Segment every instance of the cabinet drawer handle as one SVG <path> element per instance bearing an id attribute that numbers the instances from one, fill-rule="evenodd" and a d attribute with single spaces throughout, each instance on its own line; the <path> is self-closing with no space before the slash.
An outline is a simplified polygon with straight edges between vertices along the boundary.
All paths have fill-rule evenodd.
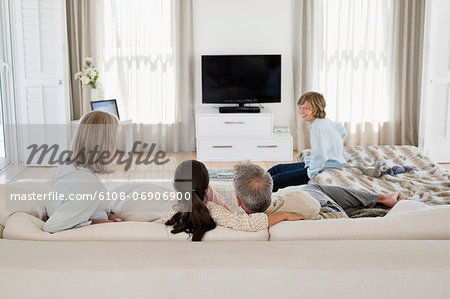
<path id="1" fill-rule="evenodd" d="M 225 124 L 245 124 L 245 122 L 241 121 L 236 121 L 234 122 L 230 121 L 226 121 Z"/>
<path id="2" fill-rule="evenodd" d="M 234 146 L 211 146 L 214 148 L 231 148 Z"/>
<path id="3" fill-rule="evenodd" d="M 276 148 L 279 146 L 275 145 L 258 145 L 257 148 Z"/>

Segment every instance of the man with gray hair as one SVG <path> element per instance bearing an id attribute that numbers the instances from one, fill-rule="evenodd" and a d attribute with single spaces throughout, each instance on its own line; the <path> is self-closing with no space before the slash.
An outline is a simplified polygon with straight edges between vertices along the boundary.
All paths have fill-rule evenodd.
<path id="1" fill-rule="evenodd" d="M 248 161 L 242 162 L 235 165 L 233 170 L 234 174 L 233 184 L 239 206 L 243 208 L 248 213 L 252 213 L 265 211 L 270 206 L 272 193 L 273 182 L 270 174 L 256 164 L 252 164 Z"/>
<path id="2" fill-rule="evenodd" d="M 381 195 L 335 186 L 318 185 L 310 184 L 311 185 L 289 187 L 272 194 L 272 190 L 273 182 L 270 174 L 261 167 L 248 161 L 236 164 L 233 169 L 234 175 L 233 183 L 236 195 L 238 205 L 248 214 L 262 212 L 269 214 L 280 212 L 287 212 L 300 214 L 309 220 L 328 218 L 348 218 L 347 214 L 366 208 L 372 208 L 378 203 L 391 207 L 403 197 L 396 192 L 387 195 L 379 194 Z"/>

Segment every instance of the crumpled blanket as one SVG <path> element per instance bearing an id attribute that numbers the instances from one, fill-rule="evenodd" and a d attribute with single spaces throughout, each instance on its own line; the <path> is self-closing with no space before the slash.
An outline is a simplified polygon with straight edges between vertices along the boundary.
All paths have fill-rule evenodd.
<path id="1" fill-rule="evenodd" d="M 398 146 L 386 145 L 384 146 L 358 146 L 344 147 L 344 155 L 347 161 L 345 166 L 331 170 L 325 171 L 321 173 L 310 181 L 311 184 L 334 185 L 377 193 L 390 193 L 398 190 L 406 199 L 416 200 L 432 205 L 450 204 L 450 173 L 438 165 L 420 151 L 417 147 L 411 146 Z M 393 176 L 384 176 L 377 178 L 370 177 L 362 174 L 356 166 L 359 163 L 366 167 L 373 166 L 378 160 L 389 160 L 398 165 L 408 165 L 416 170 Z M 297 160 L 301 163 L 311 150 L 304 150 L 297 156 Z"/>

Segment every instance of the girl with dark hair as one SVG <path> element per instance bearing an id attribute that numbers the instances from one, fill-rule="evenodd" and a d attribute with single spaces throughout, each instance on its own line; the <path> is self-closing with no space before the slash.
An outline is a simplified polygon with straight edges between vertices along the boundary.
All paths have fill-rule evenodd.
<path id="1" fill-rule="evenodd" d="M 205 233 L 214 229 L 217 225 L 243 231 L 256 231 L 266 229 L 270 226 L 285 220 L 290 221 L 304 219 L 301 215 L 288 213 L 278 213 L 267 215 L 263 213 L 257 213 L 249 215 L 231 211 L 227 208 L 212 201 L 207 201 L 207 192 L 214 192 L 209 186 L 209 175 L 206 166 L 201 162 L 194 160 L 187 160 L 178 165 L 174 177 L 174 188 L 182 195 L 182 199 L 173 207 L 176 212 L 171 212 L 163 214 L 162 219 L 166 225 L 174 225 L 171 233 L 175 234 L 184 232 L 192 236 L 192 241 L 201 241 Z"/>
<path id="2" fill-rule="evenodd" d="M 192 235 L 192 241 L 200 241 L 206 232 L 215 228 L 216 224 L 214 220 L 211 216 L 207 207 L 203 202 L 209 187 L 209 175 L 204 163 L 193 160 L 191 161 L 185 161 L 178 166 L 175 172 L 174 179 L 174 188 L 183 195 L 183 200 L 176 207 L 178 212 L 173 215 L 172 218 L 166 221 L 166 225 L 173 225 L 172 233 L 176 234 L 181 232 L 185 232 Z"/>

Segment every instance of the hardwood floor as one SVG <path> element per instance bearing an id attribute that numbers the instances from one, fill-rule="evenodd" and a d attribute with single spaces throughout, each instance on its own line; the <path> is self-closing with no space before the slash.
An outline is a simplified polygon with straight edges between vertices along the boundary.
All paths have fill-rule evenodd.
<path id="1" fill-rule="evenodd" d="M 107 175 L 99 175 L 100 179 L 107 181 L 126 182 L 161 180 L 172 180 L 174 172 L 178 164 L 186 160 L 192 159 L 196 159 L 196 152 L 180 152 L 176 153 L 167 153 L 166 158 L 170 160 L 162 165 L 157 165 L 153 163 L 147 165 L 143 164 L 139 165 L 134 164 L 138 155 L 135 154 L 132 164 L 128 171 L 124 171 L 125 165 L 121 165 L 114 173 Z M 7 181 L 30 180 L 37 180 L 46 183 L 50 183 L 53 179 L 56 173 L 57 167 L 27 167 L 21 166 L 23 170 L 19 171 L 15 170 L 7 173 Z M 213 170 L 232 169 L 236 162 L 205 162 L 206 168 Z M 266 170 L 275 165 L 281 163 L 289 163 L 294 161 L 277 162 L 271 161 L 254 162 Z M 294 151 L 294 160 L 298 151 Z"/>
<path id="2" fill-rule="evenodd" d="M 166 158 L 170 160 L 164 165 L 157 165 L 153 163 L 148 165 L 143 164 L 139 165 L 135 165 L 136 154 L 134 158 L 133 163 L 128 171 L 124 171 L 125 165 L 120 166 L 116 172 L 108 175 L 101 175 L 100 178 L 105 181 L 128 182 L 162 180 L 172 180 L 174 171 L 179 163 L 189 159 L 196 159 L 196 152 L 179 152 L 177 153 L 167 153 Z M 53 179 L 56 173 L 56 167 L 25 167 L 23 166 L 12 169 L 6 175 L 6 181 L 31 180 L 37 180 L 46 183 L 50 183 Z M 236 162 L 204 162 L 208 169 L 213 170 L 232 169 Z M 294 150 L 293 161 L 278 162 L 270 161 L 254 162 L 266 170 L 275 165 L 281 163 L 286 163 L 295 162 L 295 157 L 298 152 Z M 450 171 L 450 163 L 439 165 Z"/>

